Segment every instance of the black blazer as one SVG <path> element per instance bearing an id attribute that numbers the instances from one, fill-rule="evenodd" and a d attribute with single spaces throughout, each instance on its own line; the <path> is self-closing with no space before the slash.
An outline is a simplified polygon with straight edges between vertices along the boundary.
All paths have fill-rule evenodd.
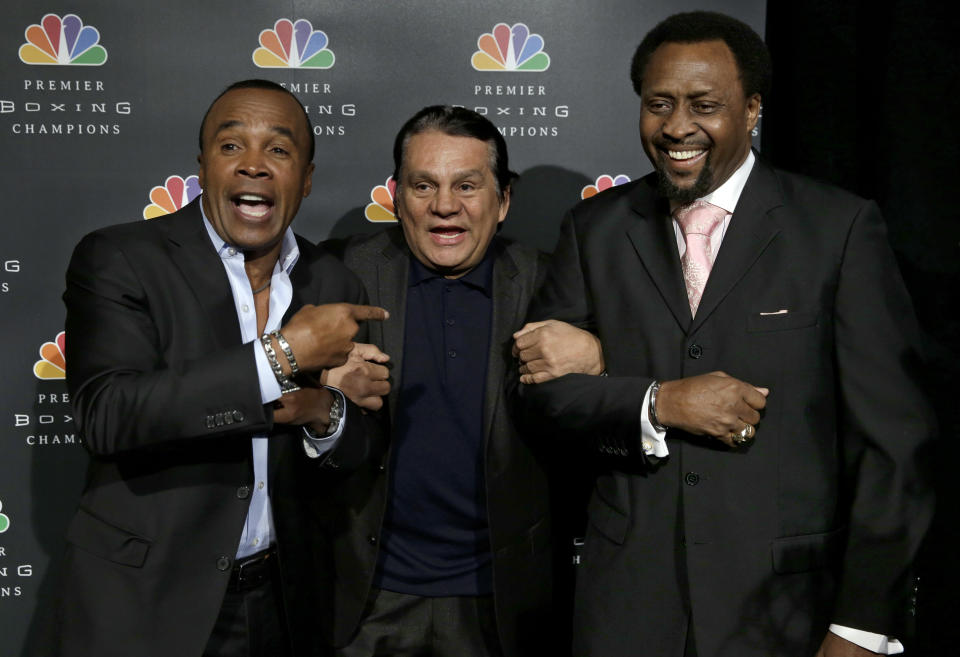
<path id="1" fill-rule="evenodd" d="M 544 270 L 544 259 L 536 251 L 497 237 L 490 247 L 495 253 L 493 280 L 493 315 L 484 409 L 485 467 L 488 517 L 493 558 L 494 595 L 498 627 L 505 656 L 540 654 L 550 637 L 548 622 L 552 594 L 548 490 L 544 467 L 526 439 L 517 430 L 507 408 L 504 391 L 505 376 L 517 367 L 511 355 L 512 333 L 522 325 L 529 301 Z M 337 492 L 343 496 L 328 507 L 340 530 L 334 542 L 338 580 L 334 622 L 337 646 L 349 643 L 359 625 L 377 563 L 378 539 L 386 506 L 388 453 L 384 453 Z M 372 304 L 388 308 L 391 319 L 370 327 L 370 340 L 391 356 L 391 391 L 386 405 L 387 425 L 392 421 L 402 380 L 405 304 L 411 255 L 398 226 L 347 243 L 343 260 L 363 281 Z"/>
<path id="2" fill-rule="evenodd" d="M 170 216 L 101 229 L 85 237 L 75 249 L 66 277 L 68 385 L 79 431 L 90 456 L 86 485 L 67 536 L 66 567 L 58 631 L 62 655 L 201 655 L 221 605 L 247 512 L 253 481 L 251 435 L 270 434 L 269 467 L 270 493 L 295 654 L 312 655 L 322 643 L 314 619 L 320 611 L 317 591 L 330 585 L 324 538 L 311 514 L 322 485 L 334 476 L 303 454 L 299 427 L 273 425 L 271 408 L 262 404 L 251 345 L 242 345 L 235 307 L 226 274 L 205 230 L 197 201 Z M 294 293 L 288 316 L 305 303 L 365 302 L 361 283 L 334 258 L 320 255 L 315 246 L 299 238 L 300 258 L 291 275 Z M 335 456 L 344 469 L 366 458 L 365 435 L 358 408 L 348 407 L 347 428 Z"/>
<path id="3" fill-rule="evenodd" d="M 576 206 L 566 219 L 546 283 L 531 306 L 530 319 L 558 318 L 599 333 L 610 378 L 570 375 L 542 385 L 519 387 L 520 398 L 531 419 L 566 434 L 577 448 L 590 449 L 603 459 L 590 504 L 585 550 L 577 578 L 574 655 L 682 655 L 689 618 L 700 655 L 739 657 L 814 654 L 830 623 L 896 636 L 903 632 L 911 583 L 908 570 L 932 512 L 931 487 L 921 467 L 921 453 L 933 434 L 932 415 L 919 388 L 918 330 L 876 205 L 832 187 L 773 169 L 758 160 L 744 189 L 709 278 L 695 320 L 690 317 L 674 232 L 665 201 L 657 198 L 653 176 L 605 192 Z M 719 370 L 771 391 L 753 443 L 734 451 L 713 440 L 667 431 L 670 456 L 656 464 L 645 462 L 639 445 L 641 401 L 652 379 L 669 380 Z"/>

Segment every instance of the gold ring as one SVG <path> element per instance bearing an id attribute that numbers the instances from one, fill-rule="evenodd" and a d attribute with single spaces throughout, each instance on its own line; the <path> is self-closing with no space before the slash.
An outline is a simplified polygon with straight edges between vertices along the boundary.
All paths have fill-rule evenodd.
<path id="1" fill-rule="evenodd" d="M 731 434 L 732 441 L 737 445 L 742 445 L 750 441 L 755 434 L 755 429 L 753 425 L 747 424 L 741 431 Z"/>

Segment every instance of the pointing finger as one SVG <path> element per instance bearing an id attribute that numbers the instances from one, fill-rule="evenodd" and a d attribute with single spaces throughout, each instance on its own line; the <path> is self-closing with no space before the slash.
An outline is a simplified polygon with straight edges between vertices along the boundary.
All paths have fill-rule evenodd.
<path id="1" fill-rule="evenodd" d="M 357 321 L 364 321 L 368 320 L 379 321 L 385 320 L 389 318 L 389 312 L 381 307 L 360 305 L 348 304 L 352 317 Z"/>

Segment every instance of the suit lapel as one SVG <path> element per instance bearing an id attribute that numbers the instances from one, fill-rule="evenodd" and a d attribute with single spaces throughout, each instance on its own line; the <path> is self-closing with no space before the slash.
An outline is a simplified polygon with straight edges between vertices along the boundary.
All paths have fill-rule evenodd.
<path id="1" fill-rule="evenodd" d="M 168 244 L 172 260 L 180 270 L 206 316 L 215 341 L 219 348 L 227 348 L 239 344 L 242 338 L 231 288 L 220 257 L 214 250 L 202 220 L 198 198 L 172 219 L 168 227 Z"/>
<path id="2" fill-rule="evenodd" d="M 408 286 L 409 266 L 409 255 L 404 244 L 401 230 L 397 227 L 396 231 L 389 231 L 390 242 L 380 251 L 377 263 L 377 302 L 390 311 L 391 318 L 385 322 L 374 322 L 372 331 L 381 330 L 383 350 L 391 356 L 391 389 L 389 395 L 389 408 L 391 427 L 394 421 L 401 381 L 403 358 L 404 336 L 403 329 L 406 317 L 406 294 Z"/>
<path id="3" fill-rule="evenodd" d="M 305 303 L 316 303 L 319 296 L 318 290 L 314 289 L 314 281 L 311 268 L 306 255 L 304 245 L 300 244 L 300 239 L 298 236 L 298 248 L 300 255 L 290 274 L 290 279 L 292 290 L 291 302 L 281 321 L 281 325 L 285 324 Z"/>
<path id="4" fill-rule="evenodd" d="M 506 361 L 504 350 L 506 345 L 511 344 L 513 332 L 518 328 L 517 321 L 522 321 L 524 309 L 520 307 L 522 296 L 522 290 L 517 278 L 519 271 L 512 257 L 496 238 L 491 247 L 496 249 L 493 270 L 491 331 L 485 390 L 485 397 L 483 413 L 483 425 L 485 445 L 489 445 L 492 427 L 493 417 L 504 384 Z"/>
<path id="5" fill-rule="evenodd" d="M 640 218 L 630 224 L 627 234 L 644 266 L 660 293 L 663 300 L 683 330 L 688 328 L 691 318 L 674 231 L 666 202 L 659 201 L 650 181 L 645 180 L 633 190 L 630 200 L 632 209 Z"/>
<path id="6" fill-rule="evenodd" d="M 696 316 L 691 324 L 689 334 L 698 330 L 711 314 L 749 269 L 780 230 L 779 226 L 768 213 L 781 204 L 777 183 L 772 171 L 758 159 L 744 188 L 708 279 Z"/>

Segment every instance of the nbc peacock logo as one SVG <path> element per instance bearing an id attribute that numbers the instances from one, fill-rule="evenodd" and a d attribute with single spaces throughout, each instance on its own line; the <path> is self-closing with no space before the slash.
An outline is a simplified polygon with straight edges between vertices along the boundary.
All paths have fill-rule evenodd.
<path id="1" fill-rule="evenodd" d="M 143 208 L 143 219 L 151 219 L 175 212 L 194 200 L 201 192 L 198 175 L 191 175 L 184 178 L 177 175 L 172 175 L 167 178 L 162 186 L 156 186 L 151 189 L 149 196 L 151 203 Z"/>
<path id="2" fill-rule="evenodd" d="M 372 202 L 368 204 L 365 208 L 364 214 L 367 220 L 374 223 L 384 223 L 397 221 L 394 202 L 396 186 L 396 182 L 392 176 L 387 179 L 383 185 L 378 185 L 373 188 L 370 195 Z"/>
<path id="3" fill-rule="evenodd" d="M 489 72 L 541 72 L 547 70 L 550 64 L 550 57 L 543 49 L 545 40 L 538 34 L 531 34 L 528 26 L 520 22 L 511 26 L 504 23 L 498 23 L 491 32 L 482 34 L 478 39 L 477 43 L 479 50 L 472 55 L 471 64 L 475 70 Z"/>
<path id="4" fill-rule="evenodd" d="M 39 352 L 41 359 L 34 364 L 33 370 L 36 377 L 42 380 L 60 380 L 65 379 L 65 332 L 60 331 L 53 342 L 46 342 L 41 345 Z"/>
<path id="5" fill-rule="evenodd" d="M 0 499 L 0 534 L 6 532 L 10 525 L 10 520 L 8 516 L 2 512 L 3 505 Z"/>
<path id="6" fill-rule="evenodd" d="M 326 47 L 329 41 L 327 36 L 322 30 L 314 30 L 310 20 L 299 19 L 294 22 L 284 17 L 275 22 L 273 29 L 265 29 L 260 32 L 259 39 L 260 47 L 254 51 L 252 56 L 254 64 L 261 68 L 293 68 L 330 69 L 335 63 L 335 54 Z"/>
<path id="7" fill-rule="evenodd" d="M 39 24 L 30 25 L 25 31 L 26 43 L 22 44 L 19 50 L 19 56 L 22 62 L 31 65 L 54 65 L 101 66 L 106 62 L 108 54 L 105 48 L 99 44 L 100 36 L 99 32 L 95 27 L 83 24 L 82 19 L 74 14 L 68 14 L 62 17 L 53 13 L 44 15 Z"/>
<path id="8" fill-rule="evenodd" d="M 627 175 L 621 174 L 614 177 L 607 174 L 603 174 L 598 177 L 594 183 L 583 187 L 580 195 L 582 199 L 586 199 L 610 188 L 629 182 L 631 179 Z"/>

